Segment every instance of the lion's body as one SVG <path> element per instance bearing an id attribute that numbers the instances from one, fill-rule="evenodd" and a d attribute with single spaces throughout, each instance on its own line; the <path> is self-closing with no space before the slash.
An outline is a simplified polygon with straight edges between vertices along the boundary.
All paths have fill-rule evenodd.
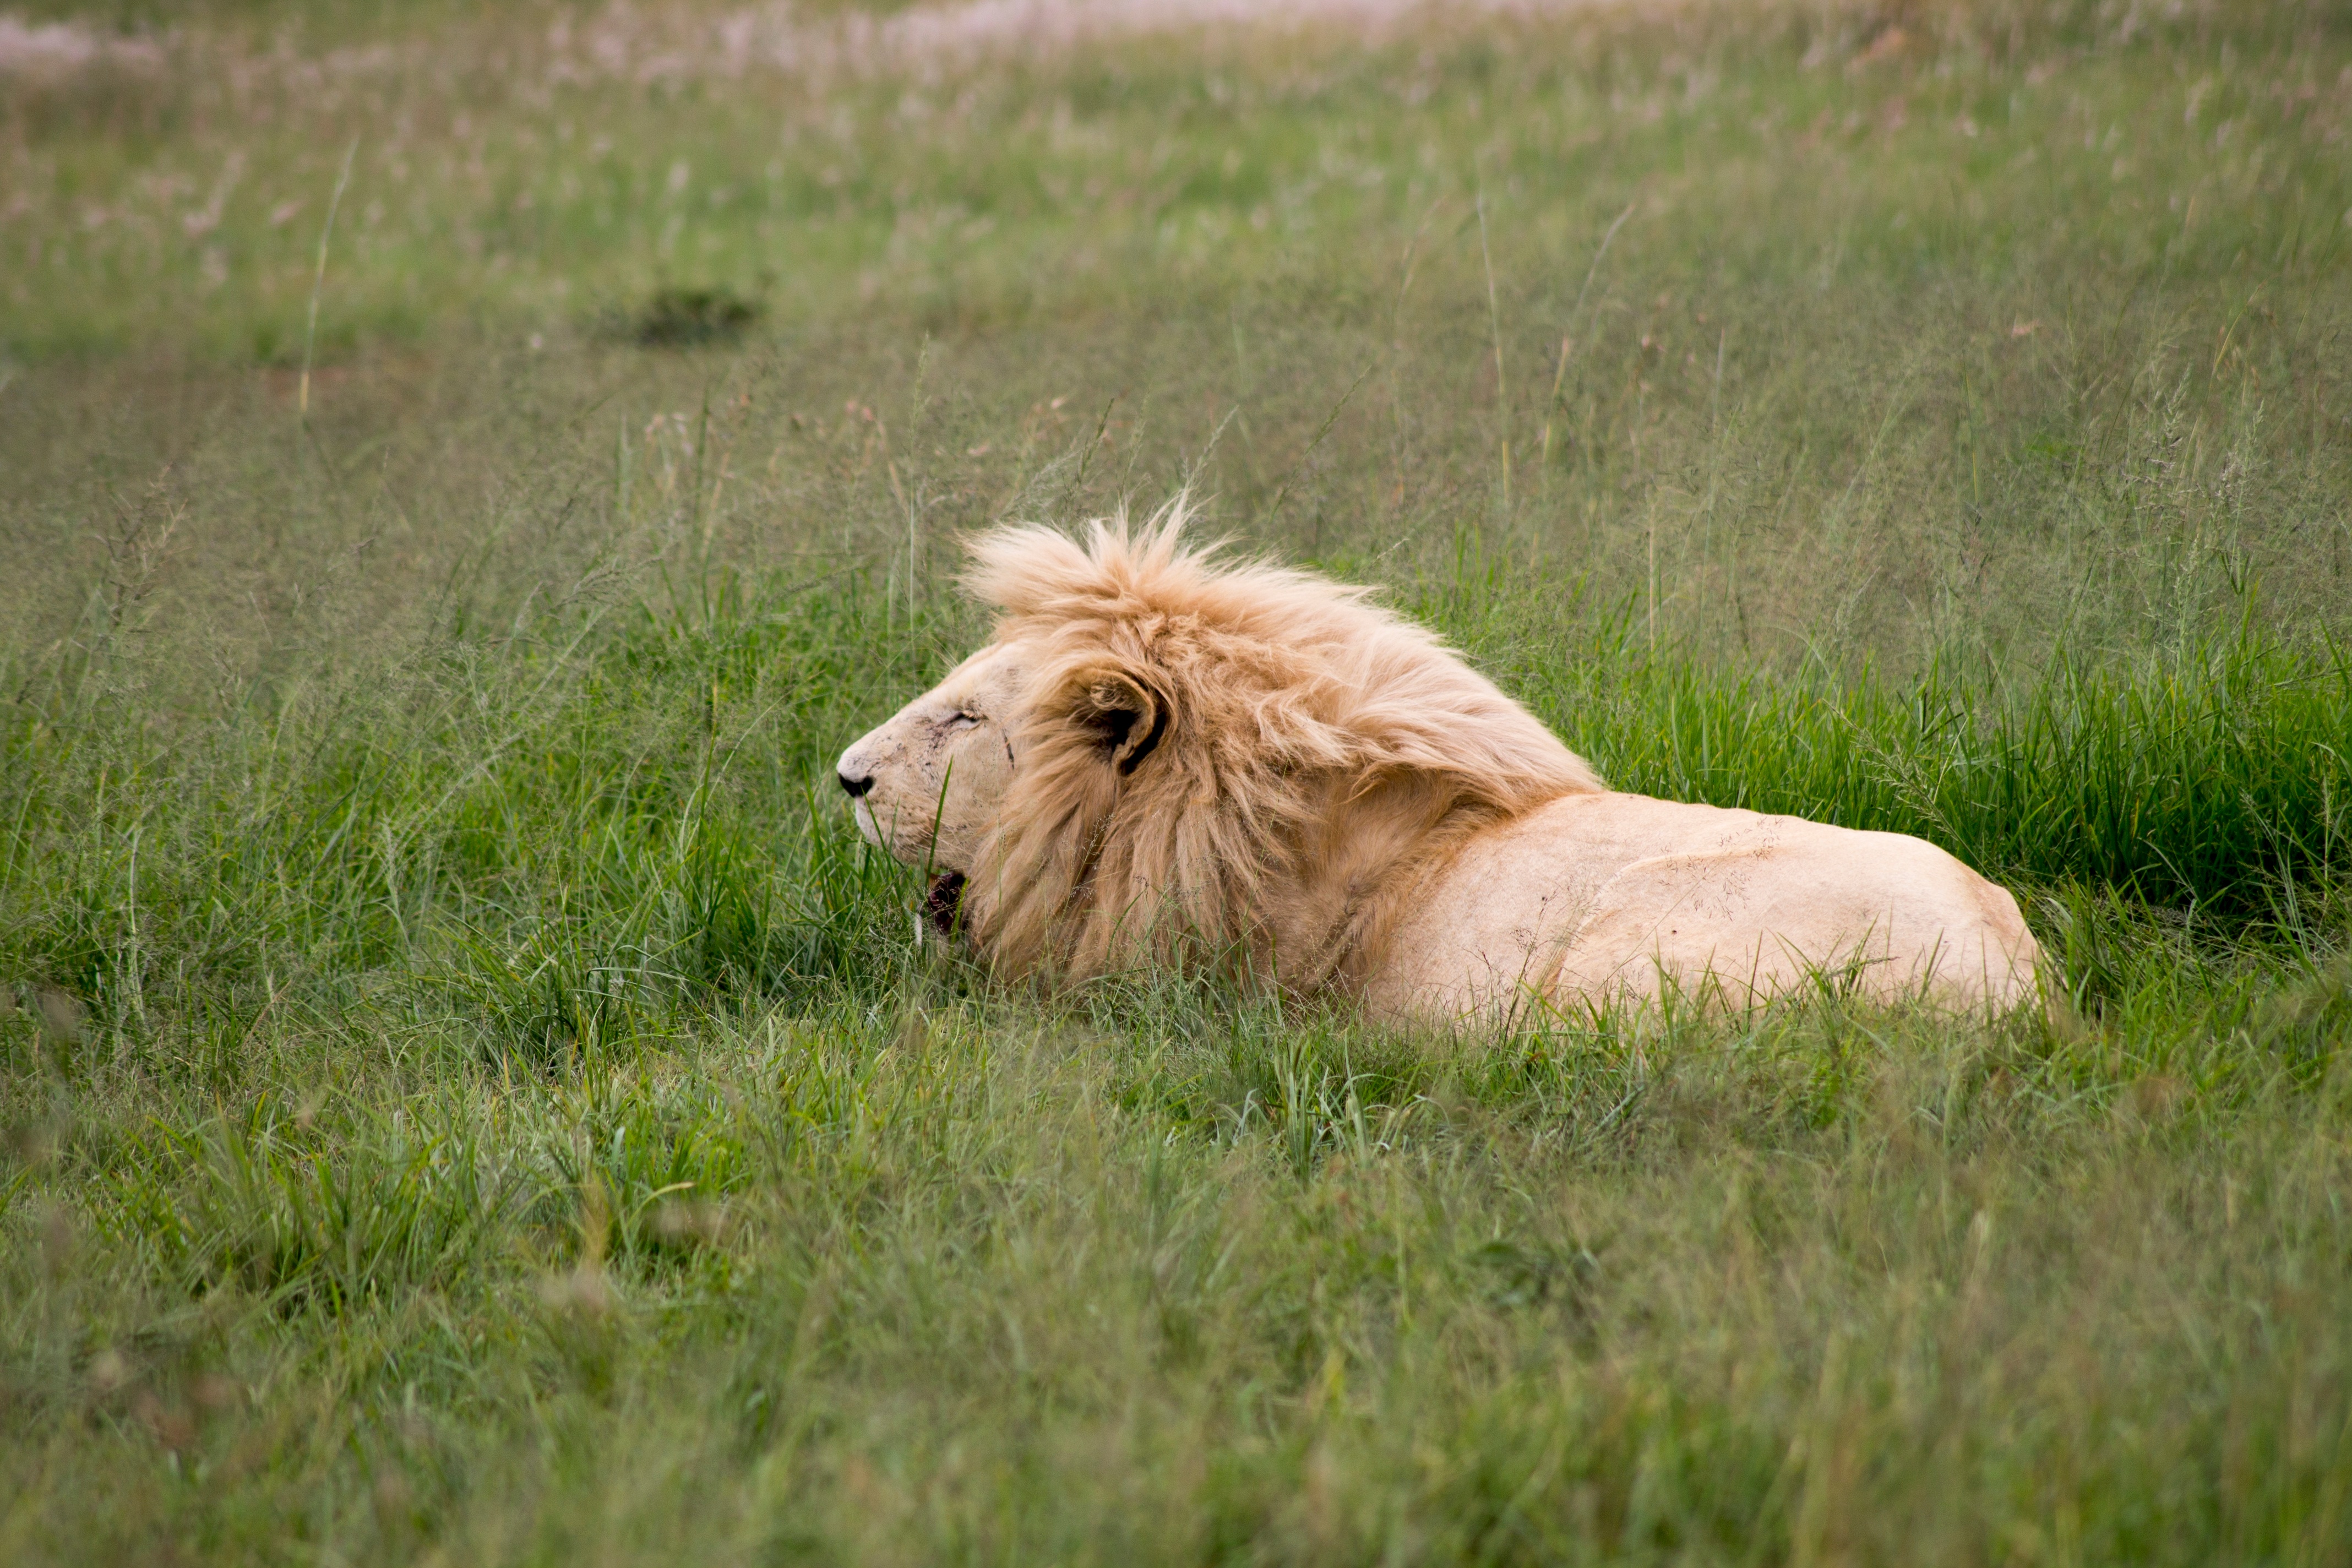
<path id="1" fill-rule="evenodd" d="M 1936 847 L 1913 837 L 1845 829 L 1795 818 L 1615 794 L 1569 796 L 1473 837 L 1411 900 L 1363 993 L 1375 1010 L 1392 1015 L 1454 1016 L 1611 998 L 1654 999 L 1668 984 L 1686 997 L 1740 1005 L 1828 981 L 1882 999 L 1927 994 L 1951 1005 L 2011 1006 L 2032 994 L 2034 946 L 2012 897 Z"/>
<path id="2" fill-rule="evenodd" d="M 1387 1015 L 1446 1018 L 1657 994 L 1666 983 L 1739 1003 L 1836 976 L 1865 994 L 2006 1005 L 2033 993 L 2036 951 L 2010 895 L 1921 840 L 1612 793 L 1556 736 L 1425 631 L 1365 602 L 1365 591 L 1264 565 L 1223 565 L 1181 545 L 1179 509 L 1140 537 L 1098 523 L 1086 546 L 1041 528 L 1000 530 L 974 542 L 973 590 L 1004 612 L 992 643 L 842 756 L 839 772 L 869 838 L 944 874 L 960 905 L 935 890 L 934 902 L 1000 970 L 1078 977 L 1213 951 L 1296 990 L 1341 989 Z"/>

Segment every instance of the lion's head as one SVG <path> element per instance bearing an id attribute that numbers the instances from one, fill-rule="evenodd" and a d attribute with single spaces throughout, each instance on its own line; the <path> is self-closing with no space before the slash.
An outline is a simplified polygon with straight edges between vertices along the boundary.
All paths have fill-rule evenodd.
<path id="1" fill-rule="evenodd" d="M 1002 613 L 991 643 L 843 754 L 836 771 L 868 841 L 932 873 L 927 912 L 940 928 L 960 927 L 1000 969 L 1090 974 L 1202 945 L 1302 988 L 1340 977 L 1365 961 L 1389 917 L 1437 848 L 1480 824 L 1601 783 L 1580 757 L 1429 633 L 1366 601 L 1370 591 L 1264 563 L 1232 563 L 1183 542 L 1181 499 L 1138 531 L 1121 519 L 1096 521 L 1083 543 L 1040 526 L 1003 527 L 972 541 L 966 587 Z"/>

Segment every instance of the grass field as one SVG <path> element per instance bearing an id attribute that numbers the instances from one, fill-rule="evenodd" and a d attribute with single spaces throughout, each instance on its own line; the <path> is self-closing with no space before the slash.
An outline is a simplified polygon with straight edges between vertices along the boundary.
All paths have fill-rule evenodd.
<path id="1" fill-rule="evenodd" d="M 1545 5 L 1453 14 L 1328 0 L 1268 26 L 1165 25 L 1178 7 L 614 8 L 369 0 L 37 5 L 0 33 L 0 1562 L 2352 1563 L 2352 23 L 2324 4 Z M 1384 1034 L 1340 1007 L 1145 973 L 1053 998 L 1008 988 L 910 940 L 908 878 L 857 846 L 830 759 L 985 633 L 953 587 L 959 533 L 1007 516 L 1067 522 L 1191 486 L 1241 544 L 1387 586 L 1626 787 L 1924 834 L 2016 889 L 2054 963 L 2050 1016 L 1969 1024 L 1820 998 L 1750 1016 L 1553 1019 L 1501 1039 Z"/>

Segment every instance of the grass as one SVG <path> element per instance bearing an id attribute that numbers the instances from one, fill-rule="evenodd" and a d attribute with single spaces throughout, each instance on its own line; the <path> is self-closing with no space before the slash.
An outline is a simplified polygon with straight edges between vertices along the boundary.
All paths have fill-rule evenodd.
<path id="1" fill-rule="evenodd" d="M 2352 686 L 2346 239 L 2352 38 L 2326 7 L 1771 9 L 1412 21 L 1369 47 L 1331 25 L 805 70 L 737 65 L 709 14 L 279 3 L 191 11 L 145 55 L 0 86 L 0 1557 L 11 1561 L 2351 1562 Z M 1965 1024 L 1822 996 L 1746 1016 L 1600 1016 L 1464 1039 L 1381 1032 L 1339 1006 L 1135 974 L 1058 998 L 1011 990 L 911 941 L 911 879 L 860 848 L 825 775 L 839 748 L 984 634 L 950 586 L 958 531 L 1005 515 L 1066 521 L 1191 481 L 1241 542 L 1388 585 L 1626 787 L 1924 834 L 2015 888 L 2057 969 L 2050 1016 Z M 356 136 L 321 282 L 320 229 Z"/>

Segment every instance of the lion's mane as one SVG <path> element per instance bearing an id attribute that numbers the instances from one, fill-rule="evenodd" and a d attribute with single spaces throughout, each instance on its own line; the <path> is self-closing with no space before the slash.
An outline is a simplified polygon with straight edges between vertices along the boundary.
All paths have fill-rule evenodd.
<path id="1" fill-rule="evenodd" d="M 1082 542 L 1038 525 L 999 528 L 972 540 L 966 588 L 999 611 L 998 640 L 1020 639 L 1034 651 L 1024 716 L 1011 738 L 1019 761 L 1000 819 L 982 845 L 962 899 L 965 927 L 1000 970 L 1081 976 L 1206 952 L 1303 989 L 1361 971 L 1412 887 L 1469 830 L 1565 795 L 1604 788 L 1593 770 L 1527 711 L 1425 630 L 1368 601 L 1370 590 L 1189 544 L 1181 498 L 1136 530 L 1122 516 L 1090 524 Z"/>

